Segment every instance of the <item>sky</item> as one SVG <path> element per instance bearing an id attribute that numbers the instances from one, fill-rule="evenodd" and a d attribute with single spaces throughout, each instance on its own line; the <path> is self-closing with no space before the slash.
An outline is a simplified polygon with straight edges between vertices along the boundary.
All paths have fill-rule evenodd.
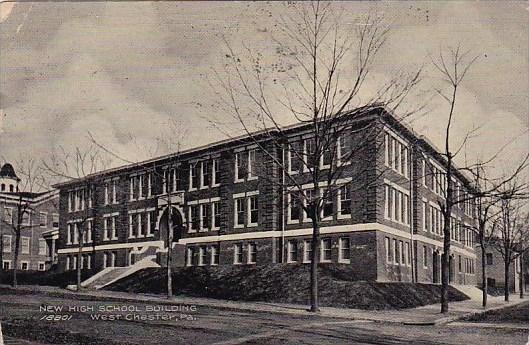
<path id="1" fill-rule="evenodd" d="M 67 148 L 87 145 L 87 132 L 121 156 L 133 161 L 148 158 L 157 137 L 171 135 L 168 125 L 175 122 L 184 128 L 183 147 L 192 147 L 224 139 L 224 135 L 208 122 L 208 112 L 214 111 L 217 118 L 230 118 L 222 109 L 215 109 L 216 95 L 207 82 L 225 62 L 226 48 L 224 39 L 239 48 L 245 46 L 264 51 L 269 61 L 274 59 L 274 44 L 269 37 L 276 29 L 279 18 L 286 11 L 284 3 L 216 2 L 46 2 L 24 3 L 3 2 L 0 6 L 0 156 L 7 160 L 29 157 L 46 160 L 60 146 Z M 424 65 L 425 73 L 420 89 L 429 92 L 440 83 L 428 56 L 435 56 L 444 47 L 460 45 L 478 57 L 459 91 L 453 135 L 454 147 L 473 127 L 481 128 L 468 144 L 464 159 L 472 160 L 479 156 L 484 159 L 506 145 L 497 164 L 497 169 L 506 170 L 529 148 L 529 82 L 528 78 L 529 44 L 529 6 L 527 2 L 480 2 L 466 1 L 406 2 L 394 1 L 373 3 L 345 2 L 337 4 L 342 8 L 342 18 L 352 21 L 373 8 L 391 23 L 390 37 L 373 66 L 373 78 L 368 81 L 367 90 L 376 90 L 375 82 L 391 77 L 398 69 L 413 70 Z M 443 126 L 446 122 L 447 106 L 441 99 L 432 99 L 426 115 L 410 119 L 414 129 L 441 147 Z M 421 103 L 427 96 L 419 94 L 414 102 Z"/>

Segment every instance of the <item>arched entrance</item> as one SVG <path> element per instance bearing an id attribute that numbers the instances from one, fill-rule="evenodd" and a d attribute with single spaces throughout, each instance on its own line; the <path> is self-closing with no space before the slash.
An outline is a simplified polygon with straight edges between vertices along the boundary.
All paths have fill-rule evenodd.
<path id="1" fill-rule="evenodd" d="M 180 212 L 177 208 L 172 207 L 172 242 L 177 242 L 182 238 L 183 230 L 184 232 L 183 220 L 182 216 Z M 158 230 L 159 228 L 160 239 L 164 241 L 167 247 L 168 231 L 167 232 L 168 225 L 168 208 L 166 208 L 160 218 L 159 223 Z"/>
<path id="2" fill-rule="evenodd" d="M 437 283 L 436 284 L 440 282 L 440 274 L 439 276 L 440 268 L 439 262 L 440 260 L 440 256 L 438 252 L 439 251 L 434 251 L 433 254 L 432 266 L 433 276 L 433 283 Z"/>

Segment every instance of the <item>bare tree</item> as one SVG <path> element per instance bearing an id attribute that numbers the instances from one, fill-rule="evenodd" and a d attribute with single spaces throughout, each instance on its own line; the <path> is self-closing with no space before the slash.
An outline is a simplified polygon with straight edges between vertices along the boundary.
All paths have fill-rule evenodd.
<path id="1" fill-rule="evenodd" d="M 17 281 L 18 263 L 20 251 L 20 245 L 21 235 L 24 231 L 33 227 L 33 215 L 34 210 L 28 197 L 31 198 L 32 194 L 43 190 L 47 186 L 46 181 L 38 164 L 33 158 L 21 158 L 16 161 L 15 165 L 23 179 L 17 179 L 16 191 L 13 195 L 16 199 L 14 210 L 4 207 L 3 216 L 0 220 L 0 223 L 11 232 L 15 234 L 14 263 L 12 285 L 16 288 L 18 283 Z M 3 254 L 3 242 L 2 244 L 2 256 Z M 4 200 L 4 205 L 8 201 Z"/>
<path id="2" fill-rule="evenodd" d="M 454 206 L 463 203 L 470 203 L 473 210 L 476 198 L 488 198 L 498 194 L 501 189 L 505 187 L 528 167 L 529 153 L 524 157 L 512 173 L 496 178 L 488 178 L 489 184 L 485 189 L 485 184 L 482 184 L 484 176 L 477 177 L 478 186 L 472 186 L 472 190 L 464 196 L 454 197 L 454 177 L 458 174 L 472 175 L 483 171 L 482 168 L 495 160 L 507 145 L 501 148 L 485 161 L 458 167 L 454 164 L 455 159 L 462 153 L 469 140 L 478 132 L 479 128 L 475 128 L 467 133 L 458 147 L 451 147 L 451 132 L 454 121 L 457 115 L 456 108 L 456 102 L 459 90 L 468 72 L 479 56 L 470 56 L 470 51 L 462 51 L 461 46 L 448 48 L 448 53 L 440 52 L 437 59 L 432 59 L 432 63 L 439 73 L 443 82 L 448 85 L 448 94 L 439 88 L 435 90 L 448 104 L 447 120 L 443 137 L 444 143 L 441 155 L 444 160 L 446 171 L 442 179 L 436 179 L 443 196 L 437 199 L 444 222 L 443 229 L 443 250 L 441 270 L 442 274 L 441 312 L 445 314 L 448 310 L 449 263 L 451 237 L 451 230 L 450 226 Z"/>
<path id="3" fill-rule="evenodd" d="M 224 123 L 208 113 L 207 120 L 228 135 L 235 124 L 256 145 L 265 169 L 244 167 L 273 185 L 283 205 L 300 207 L 311 221 L 312 231 L 310 282 L 310 311 L 319 311 L 317 269 L 319 261 L 320 227 L 337 192 L 352 193 L 341 179 L 346 176 L 363 182 L 362 189 L 372 188 L 384 171 L 377 170 L 372 159 L 368 159 L 367 152 L 381 144 L 382 123 L 378 121 L 364 121 L 371 115 L 400 110 L 407 97 L 419 82 L 421 70 L 410 73 L 399 73 L 368 96 L 363 95 L 366 81 L 377 56 L 387 39 L 389 28 L 380 16 L 371 13 L 352 25 L 347 25 L 342 13 L 331 2 L 287 3 L 286 14 L 279 19 L 279 36 L 271 38 L 279 55 L 278 59 L 269 65 L 263 61 L 262 54 L 247 47 L 239 53 L 226 41 L 228 60 L 224 70 L 214 72 L 215 79 L 209 82 L 219 97 L 219 103 L 214 106 L 231 115 L 234 121 Z M 306 139 L 292 137 L 286 123 L 301 127 Z M 401 110 L 401 120 L 421 108 L 417 107 L 408 111 Z M 308 182 L 312 188 L 303 188 Z"/>
<path id="4" fill-rule="evenodd" d="M 142 167 L 151 173 L 166 186 L 165 194 L 158 197 L 167 201 L 167 255 L 166 259 L 167 281 L 167 299 L 173 296 L 172 280 L 173 250 L 173 231 L 175 226 L 173 223 L 173 211 L 172 200 L 176 190 L 176 178 L 175 174 L 179 174 L 179 171 L 174 170 L 174 174 L 171 174 L 169 168 L 165 171 L 160 172 L 159 168 L 156 163 L 148 164 L 144 164 L 135 160 L 128 158 L 105 145 L 95 138 L 93 134 L 88 131 L 88 136 L 90 141 L 93 145 L 121 163 L 132 164 L 138 167 Z M 152 145 L 144 146 L 140 146 L 135 133 L 128 133 L 129 141 L 133 143 L 137 150 L 147 156 L 152 158 L 161 154 L 171 153 L 173 163 L 176 167 L 179 163 L 180 153 L 182 149 L 181 145 L 183 138 L 187 135 L 187 131 L 182 123 L 178 120 L 170 117 L 163 133 L 154 139 Z"/>
<path id="5" fill-rule="evenodd" d="M 510 285 L 509 281 L 511 264 L 518 258 L 523 259 L 523 253 L 529 249 L 529 214 L 527 211 L 527 201 L 513 196 L 511 190 L 509 190 L 502 196 L 501 203 L 501 220 L 499 228 L 499 235 L 495 242 L 495 246 L 502 256 L 504 263 L 504 277 L 505 281 L 504 292 L 504 297 L 505 301 L 509 301 Z M 512 185 L 517 185 L 515 181 Z"/>
<path id="6" fill-rule="evenodd" d="M 77 275 L 76 284 L 77 291 L 81 290 L 83 254 L 83 248 L 85 244 L 92 236 L 93 227 L 90 227 L 90 220 L 93 216 L 95 183 L 89 176 L 99 171 L 103 170 L 110 164 L 110 160 L 108 156 L 95 145 L 89 145 L 87 148 L 75 147 L 70 151 L 61 146 L 46 160 L 42 161 L 42 169 L 50 179 L 56 182 L 63 182 L 66 180 L 77 180 L 81 181 L 81 187 L 72 194 L 68 196 L 69 211 L 76 212 L 78 217 L 76 221 L 73 225 L 73 232 L 74 244 L 77 239 L 79 244 L 76 262 L 76 271 Z"/>

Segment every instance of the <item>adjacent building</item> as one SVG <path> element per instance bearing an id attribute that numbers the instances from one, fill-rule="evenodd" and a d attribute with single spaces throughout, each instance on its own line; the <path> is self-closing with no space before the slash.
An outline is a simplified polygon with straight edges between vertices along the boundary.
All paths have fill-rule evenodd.
<path id="1" fill-rule="evenodd" d="M 288 136 L 284 145 L 279 145 L 267 135 L 260 137 L 241 137 L 101 172 L 57 185 L 60 192 L 60 207 L 59 266 L 65 270 L 75 269 L 80 240 L 83 236 L 82 267 L 98 271 L 106 267 L 131 265 L 149 255 L 155 255 L 162 264 L 169 244 L 174 248 L 174 264 L 178 266 L 213 265 L 260 265 L 274 263 L 304 264 L 310 262 L 312 227 L 296 196 L 298 186 L 308 193 L 314 187 L 300 161 L 304 156 L 291 154 L 295 146 L 299 152 L 310 152 L 313 142 L 310 125 L 296 125 L 284 129 L 281 134 Z M 346 114 L 340 126 L 346 126 L 332 146 L 339 152 L 347 152 L 358 140 L 360 132 L 370 130 L 373 135 L 362 136 L 362 157 L 349 160 L 338 153 L 336 162 L 327 162 L 325 158 L 316 163 L 324 170 L 331 164 L 341 164 L 344 168 L 335 191 L 323 206 L 320 256 L 322 264 L 339 264 L 348 269 L 352 277 L 359 280 L 440 282 L 443 220 L 437 200 L 442 199 L 446 186 L 445 163 L 438 151 L 424 138 L 419 136 L 384 109 L 376 108 L 359 116 Z M 455 207 L 451 224 L 450 282 L 461 284 L 475 284 L 475 255 L 473 233 L 464 225 L 472 222 L 472 203 L 466 200 Z M 457 171 L 453 176 L 455 198 L 464 199 L 471 191 L 468 180 Z M 173 209 L 173 243 L 167 244 L 167 211 L 169 201 Z M 328 188 L 323 178 L 318 184 L 322 188 Z"/>
<path id="2" fill-rule="evenodd" d="M 18 269 L 25 270 L 38 270 L 42 271 L 51 268 L 53 264 L 57 263 L 56 248 L 56 242 L 59 236 L 59 195 L 58 191 L 52 191 L 40 193 L 18 192 L 18 185 L 20 181 L 11 164 L 5 163 L 0 170 L 0 239 L 0 260 L 2 264 L 2 269 L 7 270 L 14 268 L 15 260 L 15 254 L 16 236 L 14 227 L 18 224 L 18 213 L 21 213 Z"/>

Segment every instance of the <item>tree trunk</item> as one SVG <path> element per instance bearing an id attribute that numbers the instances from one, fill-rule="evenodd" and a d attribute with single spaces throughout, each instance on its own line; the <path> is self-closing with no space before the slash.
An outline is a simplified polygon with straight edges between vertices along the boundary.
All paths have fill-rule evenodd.
<path id="1" fill-rule="evenodd" d="M 80 233 L 79 234 L 79 249 L 77 255 L 77 264 L 76 271 L 77 269 L 76 276 L 77 274 L 76 281 L 76 290 L 79 291 L 81 290 L 81 279 L 82 281 L 81 270 L 82 251 L 83 245 L 83 239 L 84 231 Z"/>
<path id="2" fill-rule="evenodd" d="M 319 312 L 318 289 L 318 268 L 319 254 L 319 230 L 320 232 L 319 223 L 319 218 L 317 214 L 314 214 L 312 220 L 313 230 L 312 241 L 311 264 L 310 280 L 311 294 L 310 299 L 311 303 L 310 312 Z M 315 210 L 311 212 L 317 213 Z"/>
<path id="3" fill-rule="evenodd" d="M 173 296 L 172 281 L 172 252 L 173 232 L 172 230 L 173 226 L 172 213 L 171 196 L 172 195 L 168 194 L 168 211 L 167 232 L 168 230 L 167 239 L 168 243 L 167 252 L 167 298 L 171 298 Z"/>
<path id="4" fill-rule="evenodd" d="M 505 281 L 504 288 L 504 300 L 508 302 L 509 300 L 509 292 L 510 294 L 509 287 L 509 270 L 510 264 L 509 260 L 505 260 L 504 265 L 505 265 L 504 272 L 504 277 Z"/>
<path id="5" fill-rule="evenodd" d="M 481 259 L 482 281 L 482 307 L 486 307 L 487 303 L 487 299 L 488 293 L 487 295 L 488 287 L 487 277 L 486 262 L 486 257 L 485 246 L 483 242 L 482 236 L 480 236 L 481 254 Z"/>
<path id="6" fill-rule="evenodd" d="M 523 267 L 523 255 L 524 257 L 523 253 L 519 255 L 520 261 L 520 266 L 519 264 L 520 269 L 519 280 L 520 298 L 524 298 L 524 286 Z"/>
<path id="7" fill-rule="evenodd" d="M 18 263 L 19 257 L 20 237 L 20 225 L 18 225 L 18 228 L 15 234 L 15 249 L 13 273 L 13 279 L 12 286 L 17 289 L 18 284 L 17 279 Z"/>

